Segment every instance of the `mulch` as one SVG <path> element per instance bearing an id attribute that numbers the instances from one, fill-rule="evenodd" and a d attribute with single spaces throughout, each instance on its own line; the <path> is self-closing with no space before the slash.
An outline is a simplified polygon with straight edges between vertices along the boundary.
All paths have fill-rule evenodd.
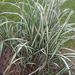
<path id="1" fill-rule="evenodd" d="M 32 72 L 39 67 L 36 65 L 26 65 L 25 69 L 23 69 L 23 66 L 19 65 L 19 69 L 16 64 L 13 64 L 10 69 L 11 70 L 7 71 L 5 75 L 22 75 L 24 71 L 24 75 L 27 75 Z M 12 50 L 6 50 L 1 54 L 0 61 L 0 73 L 2 73 L 3 73 L 9 64 L 11 60 L 14 53 L 12 52 L 10 51 Z M 65 74 L 61 74 L 64 75 L 70 75 L 67 73 L 63 73 Z M 59 69 L 55 70 L 53 70 L 57 72 Z M 72 71 L 75 72 L 75 69 Z M 35 74 L 38 75 L 38 73 Z M 64 52 L 65 52 L 65 51 L 64 50 Z M 18 65 L 18 62 L 17 63 Z M 46 66 L 46 68 L 47 68 L 47 67 Z M 1 75 L 2 74 L 0 74 L 0 75 Z M 34 75 L 34 74 L 33 73 L 33 75 Z M 42 74 L 41 73 L 41 75 L 42 75 Z"/>

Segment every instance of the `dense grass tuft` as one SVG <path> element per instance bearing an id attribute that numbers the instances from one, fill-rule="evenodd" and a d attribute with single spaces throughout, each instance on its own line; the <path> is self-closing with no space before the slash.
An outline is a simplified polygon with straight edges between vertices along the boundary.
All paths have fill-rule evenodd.
<path id="1" fill-rule="evenodd" d="M 20 64 L 25 68 L 27 64 L 31 64 L 31 65 L 35 64 L 39 67 L 37 69 L 30 74 L 29 75 L 36 73 L 38 70 L 40 75 L 41 74 L 40 72 L 44 73 L 44 71 L 42 71 L 45 66 L 48 65 L 48 69 L 50 67 L 58 66 L 56 67 L 60 67 L 62 66 L 60 65 L 65 64 L 65 66 L 60 70 L 56 73 L 54 74 L 59 75 L 60 75 L 68 71 L 69 75 L 71 75 L 71 66 L 74 65 L 74 64 L 69 57 L 75 57 L 75 51 L 71 49 L 67 48 L 64 48 L 63 44 L 69 40 L 74 38 L 75 36 L 75 35 L 65 36 L 68 34 L 75 31 L 75 28 L 72 27 L 75 25 L 75 23 L 68 23 L 68 21 L 73 13 L 73 11 L 69 11 L 69 9 L 65 9 L 61 12 L 60 8 L 61 6 L 66 0 L 44 0 L 41 2 L 39 2 L 39 0 L 34 1 L 34 0 L 29 1 L 29 0 L 24 1 L 24 0 L 23 1 L 19 1 L 13 2 L 12 3 L 7 1 L 8 2 L 0 2 L 3 4 L 7 5 L 7 4 L 12 6 L 13 8 L 15 7 L 20 12 L 12 11 L 5 11 L 1 13 L 0 14 L 1 18 L 0 23 L 0 37 L 2 41 L 0 43 L 0 52 L 2 52 L 2 50 L 3 44 L 4 44 L 13 51 L 14 51 L 14 54 L 12 58 L 10 63 L 6 69 L 4 73 L 4 75 L 9 68 L 10 70 L 11 65 L 17 62 L 18 61 L 20 61 Z M 19 17 L 19 21 L 15 20 L 8 19 L 7 15 L 9 15 Z M 68 13 L 68 15 L 63 24 L 61 24 L 61 22 L 62 18 Z M 72 51 L 70 52 L 72 53 L 62 53 L 61 50 L 63 49 Z M 62 64 L 60 64 L 59 62 L 63 63 Z M 69 62 L 71 63 L 68 63 Z"/>

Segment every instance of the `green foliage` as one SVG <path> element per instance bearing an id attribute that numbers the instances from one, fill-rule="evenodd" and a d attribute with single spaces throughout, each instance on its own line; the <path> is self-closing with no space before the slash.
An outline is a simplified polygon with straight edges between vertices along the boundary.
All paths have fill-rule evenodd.
<path id="1" fill-rule="evenodd" d="M 47 65 L 45 64 L 49 65 L 48 68 L 50 67 L 54 67 L 55 66 L 59 67 L 59 62 L 63 62 L 61 63 L 65 64 L 65 67 L 59 71 L 56 75 L 60 75 L 64 73 L 65 71 L 67 72 L 68 70 L 69 75 L 71 75 L 71 71 L 70 71 L 72 64 L 74 65 L 73 61 L 71 61 L 69 57 L 75 57 L 75 51 L 71 49 L 62 47 L 64 46 L 62 45 L 69 40 L 74 38 L 75 36 L 75 35 L 71 35 L 66 37 L 66 35 L 70 33 L 75 31 L 75 28 L 72 27 L 75 25 L 75 23 L 72 23 L 68 24 L 68 21 L 73 13 L 73 11 L 70 12 L 69 9 L 66 9 L 61 12 L 60 8 L 61 6 L 66 0 L 43 0 L 40 4 L 39 0 L 33 1 L 35 0 L 28 1 L 30 0 L 26 0 L 21 1 L 16 1 L 15 3 L 13 2 L 0 2 L 3 4 L 7 4 L 11 5 L 20 11 L 18 12 L 13 12 L 15 11 L 9 12 L 10 11 L 0 13 L 1 18 L 4 18 L 1 20 L 0 27 L 0 37 L 7 46 L 15 52 L 11 60 L 10 64 L 6 69 L 4 73 L 4 75 L 9 68 L 10 70 L 11 65 L 17 61 L 20 60 L 21 65 L 25 68 L 26 64 L 32 64 L 30 65 L 36 64 L 41 66 L 37 68 L 37 69 L 30 74 L 29 75 L 36 73 L 38 71 L 40 71 Z M 8 15 L 15 16 L 19 17 L 20 20 L 16 21 L 14 21 L 5 17 Z M 68 16 L 63 24 L 60 23 L 62 19 L 67 13 L 69 13 Z M 62 54 L 61 49 L 69 50 L 73 52 L 71 53 L 63 53 Z M 53 70 L 51 73 L 53 74 Z M 71 64 L 67 63 L 70 62 Z M 0 47 L 2 45 L 1 43 Z M 15 57 L 17 56 L 18 58 Z M 3 14 L 4 16 L 2 16 Z M 33 61 L 35 62 L 32 62 Z"/>
<path id="2" fill-rule="evenodd" d="M 0 43 L 0 58 L 1 56 L 1 55 L 3 47 L 3 43 L 4 42 Z"/>

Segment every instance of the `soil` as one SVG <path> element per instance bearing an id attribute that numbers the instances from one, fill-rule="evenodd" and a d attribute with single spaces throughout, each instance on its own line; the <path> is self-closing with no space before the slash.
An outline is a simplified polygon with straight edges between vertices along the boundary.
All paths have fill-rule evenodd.
<path id="1" fill-rule="evenodd" d="M 14 64 L 13 64 L 10 69 L 11 70 L 7 71 L 5 75 L 23 75 L 27 75 L 32 72 L 36 69 L 39 67 L 36 65 L 27 65 L 23 71 L 23 67 L 21 66 L 19 66 L 19 68 Z M 1 55 L 0 60 L 0 73 L 3 73 L 9 64 L 11 60 L 14 53 L 12 52 L 10 51 L 12 50 L 8 50 L 4 51 Z M 61 69 L 56 68 L 58 69 L 54 69 L 55 73 L 56 72 Z M 67 73 L 63 74 L 61 75 L 70 75 Z M 62 50 L 63 54 L 65 51 Z M 72 71 L 75 72 L 75 69 Z M 46 69 L 44 70 L 47 70 L 47 66 Z M 35 74 L 38 75 L 38 73 Z M 47 75 L 49 74 L 44 74 Z M 63 66 L 63 65 L 62 64 L 62 66 Z M 24 71 L 24 74 L 23 73 Z M 33 75 L 34 75 L 34 74 L 33 73 Z M 41 75 L 42 75 L 42 74 L 41 73 Z"/>
<path id="2" fill-rule="evenodd" d="M 23 70 L 23 67 L 19 65 L 19 69 L 15 64 L 13 64 L 10 69 L 11 70 L 7 71 L 5 75 L 23 75 L 21 74 L 25 75 L 27 75 L 32 72 L 39 67 L 36 66 L 38 65 L 27 65 L 25 68 L 25 70 Z M 11 60 L 14 53 L 12 52 L 10 51 L 12 50 L 7 50 L 1 54 L 0 61 L 0 73 L 3 73 L 9 64 Z M 23 74 L 23 71 L 25 73 Z M 17 62 L 17 64 L 18 64 L 18 63 Z"/>

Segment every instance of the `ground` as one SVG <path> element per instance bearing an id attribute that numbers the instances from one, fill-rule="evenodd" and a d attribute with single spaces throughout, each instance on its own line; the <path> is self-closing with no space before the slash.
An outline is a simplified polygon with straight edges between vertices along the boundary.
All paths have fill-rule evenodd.
<path id="1" fill-rule="evenodd" d="M 4 72 L 6 68 L 9 64 L 13 55 L 13 52 L 12 54 L 11 50 L 7 50 L 1 54 L 0 61 L 0 73 L 3 73 Z M 8 72 L 7 71 L 5 75 L 22 75 L 23 74 L 23 70 L 22 66 L 19 66 L 19 68 L 14 64 L 13 64 Z M 38 67 L 36 65 L 30 66 L 32 65 L 27 65 L 24 71 L 25 74 L 23 75 L 27 75 L 33 71 L 33 69 L 36 69 Z"/>
<path id="2" fill-rule="evenodd" d="M 7 71 L 5 75 L 23 75 L 21 74 L 25 75 L 29 75 L 28 74 L 34 71 L 34 69 L 38 68 L 38 66 L 36 65 L 31 66 L 33 65 L 27 65 L 24 71 L 23 70 L 23 67 L 21 66 L 19 66 L 19 68 L 14 64 L 13 64 L 10 69 L 11 70 Z M 3 52 L 0 58 L 0 73 L 3 73 L 6 68 L 9 64 L 13 55 L 13 51 L 12 53 L 11 50 L 5 50 L 7 51 Z M 57 72 L 59 70 L 60 69 L 55 69 L 53 70 Z M 65 74 L 61 74 L 64 75 L 68 75 L 66 72 Z M 65 51 L 62 50 L 63 54 Z M 75 72 L 75 69 L 72 71 Z M 44 70 L 47 70 L 47 66 L 46 69 Z M 23 74 L 23 71 L 25 73 Z M 37 73 L 36 75 L 38 75 Z M 17 64 L 18 64 L 18 63 L 17 62 Z M 62 64 L 62 66 L 63 66 L 63 65 Z M 45 75 L 46 75 L 46 74 L 45 73 Z M 48 75 L 48 74 L 47 73 L 47 75 Z M 52 75 L 53 75 L 53 74 L 52 73 Z"/>

